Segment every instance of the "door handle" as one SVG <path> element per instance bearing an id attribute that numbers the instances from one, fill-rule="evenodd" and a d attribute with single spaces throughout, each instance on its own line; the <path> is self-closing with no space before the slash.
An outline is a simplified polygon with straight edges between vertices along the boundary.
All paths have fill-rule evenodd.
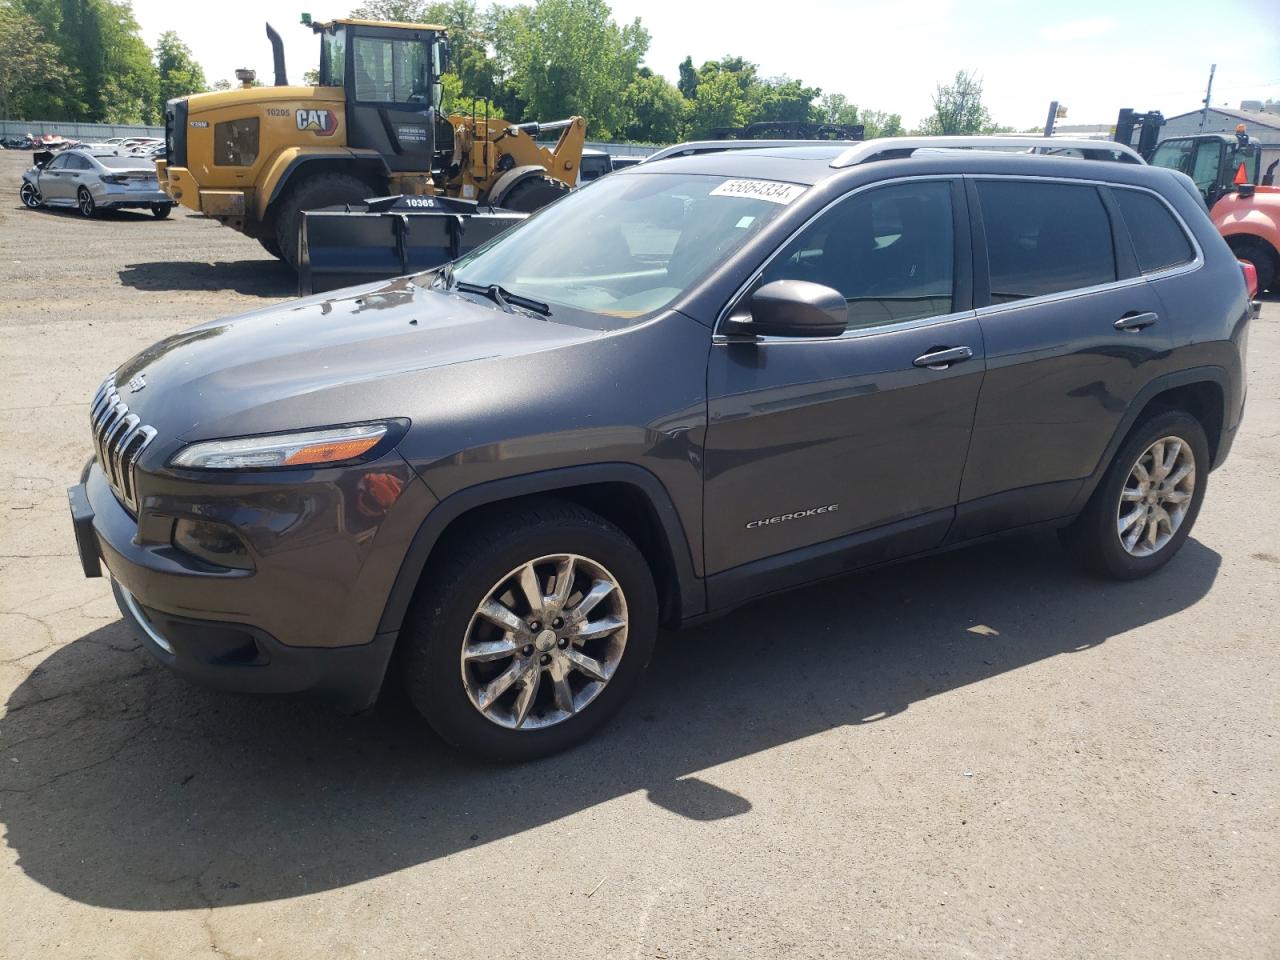
<path id="1" fill-rule="evenodd" d="M 936 348 L 918 357 L 912 362 L 915 367 L 925 367 L 936 370 L 945 370 L 951 365 L 972 358 L 973 352 L 967 345 L 948 348 Z"/>
<path id="2" fill-rule="evenodd" d="M 1115 330 L 1136 332 L 1157 322 L 1159 316 L 1154 312 L 1128 313 L 1113 323 Z"/>

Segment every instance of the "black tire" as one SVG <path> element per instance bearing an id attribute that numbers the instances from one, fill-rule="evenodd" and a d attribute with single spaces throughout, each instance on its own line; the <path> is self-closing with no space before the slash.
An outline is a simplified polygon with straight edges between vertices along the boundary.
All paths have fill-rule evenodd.
<path id="1" fill-rule="evenodd" d="M 525 213 L 531 213 L 547 205 L 570 192 L 568 185 L 559 180 L 546 176 L 532 176 L 518 182 L 499 200 L 498 205 L 502 208 Z"/>
<path id="2" fill-rule="evenodd" d="M 1265 241 L 1256 237 L 1233 238 L 1231 247 L 1238 260 L 1244 260 L 1253 264 L 1257 273 L 1259 293 L 1272 289 L 1277 280 L 1277 275 L 1280 271 L 1280 254 Z"/>
<path id="3" fill-rule="evenodd" d="M 303 211 L 329 206 L 349 203 L 357 205 L 377 192 L 366 182 L 355 176 L 339 173 L 320 173 L 307 176 L 289 185 L 285 193 L 276 203 L 273 210 L 275 243 L 280 252 L 279 256 L 296 269 L 299 261 L 299 231 Z"/>
<path id="4" fill-rule="evenodd" d="M 640 550 L 622 531 L 590 511 L 558 500 L 536 500 L 500 512 L 453 535 L 436 549 L 444 551 L 440 561 L 431 563 L 406 621 L 402 637 L 402 679 L 412 704 L 442 738 L 460 751 L 494 761 L 526 761 L 561 751 L 589 737 L 611 718 L 634 691 L 650 658 L 656 640 L 658 605 L 652 574 Z M 462 681 L 461 650 L 478 606 L 510 572 L 536 558 L 562 553 L 575 554 L 604 566 L 619 586 L 626 604 L 627 633 L 617 666 L 596 697 L 564 720 L 539 729 L 510 729 L 491 720 L 473 703 Z"/>
<path id="5" fill-rule="evenodd" d="M 167 219 L 171 214 L 173 208 L 173 204 L 157 204 L 151 208 L 151 212 L 156 219 Z"/>
<path id="6" fill-rule="evenodd" d="M 283 259 L 283 255 L 274 237 L 275 236 L 261 236 L 256 238 L 265 251 L 277 259 Z"/>
<path id="7" fill-rule="evenodd" d="M 80 187 L 77 193 L 77 208 L 83 217 L 90 218 L 95 216 L 97 212 L 96 204 L 89 190 L 84 187 Z"/>
<path id="8" fill-rule="evenodd" d="M 39 209 L 43 204 L 43 200 L 37 187 L 33 184 L 24 180 L 20 189 L 20 198 L 25 207 L 29 209 Z"/>
<path id="9" fill-rule="evenodd" d="M 1061 532 L 1064 545 L 1089 570 L 1100 576 L 1112 579 L 1129 580 L 1145 577 L 1161 568 L 1174 557 L 1191 532 L 1203 501 L 1210 464 L 1209 446 L 1201 422 L 1184 411 L 1166 410 L 1148 417 L 1135 427 L 1120 448 L 1084 511 L 1072 524 Z M 1125 549 L 1117 529 L 1122 492 L 1138 459 L 1157 441 L 1173 436 L 1188 445 L 1194 459 L 1194 486 L 1188 506 L 1179 526 L 1164 545 L 1148 556 L 1134 556 Z"/>

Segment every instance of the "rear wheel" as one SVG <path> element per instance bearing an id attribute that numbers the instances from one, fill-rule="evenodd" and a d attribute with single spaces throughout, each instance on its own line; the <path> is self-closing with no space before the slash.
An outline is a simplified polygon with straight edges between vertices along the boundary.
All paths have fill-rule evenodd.
<path id="1" fill-rule="evenodd" d="M 90 218 L 96 215 L 96 203 L 91 193 L 87 188 L 82 187 L 78 189 L 77 198 L 77 206 L 83 217 Z"/>
<path id="2" fill-rule="evenodd" d="M 39 191 L 31 182 L 24 181 L 20 189 L 20 198 L 25 206 L 30 209 L 36 209 L 42 206 L 43 201 Z"/>
<path id="3" fill-rule="evenodd" d="M 524 213 L 531 213 L 558 199 L 569 192 L 570 188 L 563 182 L 547 176 L 531 176 L 515 184 L 502 198 L 499 204 L 502 208 Z"/>
<path id="4" fill-rule="evenodd" d="M 1242 237 L 1233 241 L 1231 247 L 1237 258 L 1252 263 L 1257 273 L 1259 292 L 1267 291 L 1277 282 L 1277 275 L 1280 271 L 1280 254 L 1261 238 L 1253 237 Z"/>
<path id="5" fill-rule="evenodd" d="M 265 251 L 277 259 L 283 259 L 283 255 L 281 250 L 274 237 L 275 236 L 260 236 L 256 238 Z"/>
<path id="6" fill-rule="evenodd" d="M 339 173 L 321 173 L 309 176 L 290 185 L 285 194 L 275 205 L 274 214 L 275 223 L 274 238 L 280 256 L 296 269 L 299 262 L 299 231 L 304 211 L 329 206 L 344 204 L 358 204 L 375 193 L 366 182 L 352 175 Z"/>
<path id="7" fill-rule="evenodd" d="M 1164 411 L 1151 417 L 1134 429 L 1121 447 L 1082 515 L 1062 533 L 1064 544 L 1096 574 L 1115 579 L 1136 579 L 1155 572 L 1176 554 L 1189 535 L 1203 501 L 1210 462 L 1209 445 L 1200 422 L 1183 411 Z"/>
<path id="8" fill-rule="evenodd" d="M 157 204 L 151 208 L 151 212 L 156 219 L 165 219 L 169 217 L 173 208 L 173 204 Z"/>
<path id="9" fill-rule="evenodd" d="M 638 683 L 657 639 L 657 598 L 652 576 L 641 552 L 624 533 L 595 514 L 568 503 L 543 501 L 495 516 L 453 538 L 443 562 L 433 568 L 406 622 L 403 678 L 413 704 L 442 738 L 465 752 L 498 761 L 527 760 L 563 750 L 594 733 L 621 707 Z"/>

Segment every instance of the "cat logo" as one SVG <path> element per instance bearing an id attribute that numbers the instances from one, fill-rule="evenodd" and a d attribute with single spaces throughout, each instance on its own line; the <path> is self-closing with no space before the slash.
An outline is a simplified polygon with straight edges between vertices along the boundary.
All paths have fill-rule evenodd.
<path id="1" fill-rule="evenodd" d="M 297 109 L 296 114 L 296 125 L 298 130 L 314 130 L 318 136 L 328 136 L 333 134 L 337 127 L 337 115 L 334 111 L 323 109 Z"/>

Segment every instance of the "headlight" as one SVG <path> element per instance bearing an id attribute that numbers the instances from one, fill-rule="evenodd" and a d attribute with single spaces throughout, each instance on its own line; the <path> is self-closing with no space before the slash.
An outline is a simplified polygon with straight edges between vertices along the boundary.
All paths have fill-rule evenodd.
<path id="1" fill-rule="evenodd" d="M 269 469 L 323 465 L 353 460 L 369 452 L 385 438 L 394 424 L 378 423 L 288 433 L 199 442 L 183 448 L 169 462 L 174 467 L 201 469 Z"/>

